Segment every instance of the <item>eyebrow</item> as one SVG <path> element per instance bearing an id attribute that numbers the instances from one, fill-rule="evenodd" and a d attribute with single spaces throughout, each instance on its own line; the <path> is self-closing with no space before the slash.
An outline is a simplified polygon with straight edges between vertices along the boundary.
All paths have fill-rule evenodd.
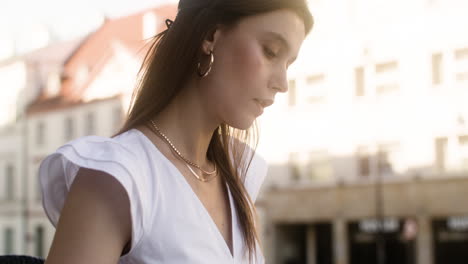
<path id="1" fill-rule="evenodd" d="M 268 31 L 266 34 L 273 38 L 277 41 L 278 41 L 285 47 L 288 52 L 289 50 L 290 52 L 291 48 L 289 44 L 285 38 L 279 33 L 271 31 Z M 290 63 L 292 63 L 296 60 L 297 56 L 296 56 L 291 59 Z"/>

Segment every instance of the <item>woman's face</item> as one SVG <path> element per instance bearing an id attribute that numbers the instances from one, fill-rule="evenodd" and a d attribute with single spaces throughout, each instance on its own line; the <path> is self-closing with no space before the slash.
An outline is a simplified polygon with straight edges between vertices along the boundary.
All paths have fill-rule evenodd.
<path id="1" fill-rule="evenodd" d="M 287 70 L 291 63 L 295 60 L 305 36 L 305 27 L 301 18 L 293 12 L 288 10 L 280 10 L 246 18 L 230 28 L 219 28 L 214 34 L 212 40 L 203 42 L 203 50 L 207 55 L 209 50 L 213 50 L 215 60 L 209 75 L 202 80 L 206 84 L 204 90 L 208 100 L 220 121 L 238 129 L 248 129 L 256 118 L 263 113 L 263 108 L 273 103 L 276 93 L 288 91 Z M 205 61 L 210 57 L 204 56 Z"/>

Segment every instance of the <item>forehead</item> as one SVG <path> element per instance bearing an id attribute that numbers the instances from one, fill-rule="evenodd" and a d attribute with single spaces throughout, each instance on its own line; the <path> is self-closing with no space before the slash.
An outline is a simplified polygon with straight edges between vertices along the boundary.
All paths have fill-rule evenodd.
<path id="1" fill-rule="evenodd" d="M 303 21 L 295 12 L 288 10 L 278 10 L 258 15 L 252 16 L 243 19 L 237 24 L 236 29 L 247 34 L 256 34 L 260 36 L 271 36 L 271 33 L 276 33 L 284 38 L 293 51 L 297 51 L 305 37 L 305 26 Z"/>

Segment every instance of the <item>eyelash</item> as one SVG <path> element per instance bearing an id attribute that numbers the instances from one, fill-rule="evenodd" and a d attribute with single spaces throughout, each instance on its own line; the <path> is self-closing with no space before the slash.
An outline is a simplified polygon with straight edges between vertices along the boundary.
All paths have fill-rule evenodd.
<path id="1" fill-rule="evenodd" d="M 277 57 L 277 54 L 272 51 L 272 50 L 267 47 L 264 47 L 264 51 L 265 55 L 269 58 L 273 58 Z"/>

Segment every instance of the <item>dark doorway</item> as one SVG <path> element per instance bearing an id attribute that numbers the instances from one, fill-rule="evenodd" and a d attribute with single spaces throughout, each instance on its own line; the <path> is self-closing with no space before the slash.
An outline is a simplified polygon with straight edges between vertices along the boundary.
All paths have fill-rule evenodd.
<path id="1" fill-rule="evenodd" d="M 356 222 L 352 222 L 348 224 L 348 236 L 350 264 L 377 264 L 377 240 L 379 235 L 383 236 L 385 257 L 385 264 L 391 264 L 395 263 L 402 264 L 415 264 L 415 237 L 408 238 L 403 234 L 405 221 L 395 219 L 385 219 L 383 225 L 382 234 L 377 232 L 378 222 L 374 220 L 364 220 Z"/>
<path id="2" fill-rule="evenodd" d="M 281 224 L 276 226 L 277 235 L 276 240 L 276 263 L 281 264 L 306 264 L 306 245 L 307 225 L 299 224 Z"/>
<path id="3" fill-rule="evenodd" d="M 444 264 L 448 263 L 453 264 L 463 264 L 467 263 L 468 257 L 468 217 L 452 217 L 452 218 L 433 220 L 432 224 L 434 244 L 434 250 L 435 264 Z"/>
<path id="4" fill-rule="evenodd" d="M 281 264 L 306 264 L 309 257 L 310 258 L 315 258 L 315 264 L 333 264 L 333 251 L 332 228 L 332 224 L 328 222 L 323 222 L 309 225 L 303 224 L 281 224 L 276 226 L 277 233 L 276 246 L 276 263 Z M 307 228 L 313 228 L 313 235 L 315 236 L 311 245 L 308 245 L 307 236 Z M 306 251 L 311 246 L 315 247 L 309 252 Z"/>
<path id="5" fill-rule="evenodd" d="M 332 223 L 317 223 L 319 224 L 314 224 L 314 226 L 316 237 L 316 264 L 334 264 L 333 254 L 333 250 L 332 227 Z"/>

